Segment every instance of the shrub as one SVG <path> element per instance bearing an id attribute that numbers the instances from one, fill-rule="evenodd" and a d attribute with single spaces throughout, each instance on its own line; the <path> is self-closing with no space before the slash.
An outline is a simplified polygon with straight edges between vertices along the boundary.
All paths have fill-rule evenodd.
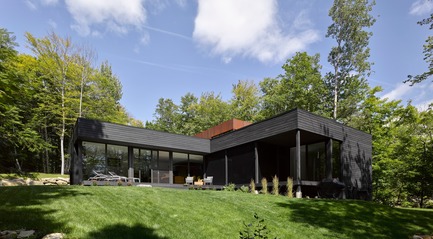
<path id="1" fill-rule="evenodd" d="M 92 180 L 92 184 L 93 186 L 97 186 L 98 185 L 96 180 Z"/>
<path id="2" fill-rule="evenodd" d="M 236 185 L 232 183 L 229 184 L 224 186 L 223 189 L 225 191 L 235 191 L 235 189 Z"/>
<path id="3" fill-rule="evenodd" d="M 267 239 L 268 237 L 269 232 L 266 225 L 264 223 L 264 219 L 261 219 L 255 212 L 254 214 L 255 222 L 247 224 L 244 221 L 244 230 L 240 231 L 240 235 L 239 238 L 242 239 L 249 239 L 262 238 Z"/>
<path id="4" fill-rule="evenodd" d="M 261 193 L 263 194 L 267 194 L 268 193 L 268 189 L 267 180 L 264 176 L 261 181 L 262 187 Z"/>
<path id="5" fill-rule="evenodd" d="M 254 194 L 255 194 L 256 188 L 255 187 L 255 183 L 253 179 L 251 179 L 250 184 L 250 192 Z"/>
<path id="6" fill-rule="evenodd" d="M 123 186 L 123 184 L 121 180 L 118 180 L 117 183 L 118 186 Z"/>
<path id="7" fill-rule="evenodd" d="M 279 195 L 279 180 L 276 174 L 273 178 L 272 183 L 273 181 L 273 185 L 272 194 L 277 195 Z"/>
<path id="8" fill-rule="evenodd" d="M 287 194 L 288 198 L 293 198 L 293 179 L 290 177 L 288 177 L 287 180 Z"/>
<path id="9" fill-rule="evenodd" d="M 244 193 L 248 193 L 249 191 L 249 187 L 244 185 L 242 185 L 239 189 L 240 191 Z"/>

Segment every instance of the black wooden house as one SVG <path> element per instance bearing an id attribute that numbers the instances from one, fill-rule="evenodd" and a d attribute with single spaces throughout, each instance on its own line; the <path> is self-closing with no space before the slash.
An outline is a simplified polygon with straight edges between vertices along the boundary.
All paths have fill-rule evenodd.
<path id="1" fill-rule="evenodd" d="M 372 173 L 371 165 L 372 157 L 372 139 L 371 135 L 337 122 L 300 109 L 295 109 L 266 120 L 227 131 L 208 138 L 202 138 L 169 133 L 81 118 L 76 123 L 70 149 L 71 159 L 71 184 L 80 184 L 89 178 L 93 171 L 106 172 L 111 171 L 132 179 L 139 179 L 141 183 L 164 184 L 184 184 L 186 176 L 202 177 L 213 176 L 213 185 L 225 185 L 229 183 L 240 185 L 248 185 L 252 179 L 259 185 L 264 176 L 270 183 L 275 175 L 283 182 L 289 177 L 293 178 L 298 196 L 314 193 L 315 188 L 325 179 L 337 179 L 345 185 L 346 193 L 350 195 L 353 190 L 364 192 L 368 195 L 371 191 Z"/>

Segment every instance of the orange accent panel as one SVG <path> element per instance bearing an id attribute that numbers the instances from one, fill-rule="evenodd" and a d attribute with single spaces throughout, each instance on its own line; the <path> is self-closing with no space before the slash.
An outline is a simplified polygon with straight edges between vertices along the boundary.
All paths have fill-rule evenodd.
<path id="1" fill-rule="evenodd" d="M 242 128 L 253 123 L 245 121 L 244 121 L 236 119 L 231 119 L 204 131 L 195 135 L 197 137 L 201 138 L 210 139 L 216 136 Z"/>

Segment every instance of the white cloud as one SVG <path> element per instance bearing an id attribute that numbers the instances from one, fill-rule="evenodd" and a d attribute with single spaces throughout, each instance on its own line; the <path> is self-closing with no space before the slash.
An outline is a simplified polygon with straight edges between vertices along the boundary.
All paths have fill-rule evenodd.
<path id="1" fill-rule="evenodd" d="M 426 110 L 429 104 L 433 103 L 433 96 L 431 93 L 433 90 L 433 82 L 422 82 L 424 83 L 415 84 L 413 87 L 408 84 L 400 83 L 392 90 L 381 97 L 383 99 L 387 98 L 389 100 L 401 100 L 404 104 L 410 100 L 414 106 L 421 110 Z"/>
<path id="2" fill-rule="evenodd" d="M 413 15 L 418 15 L 418 16 L 426 14 L 430 14 L 433 10 L 433 1 L 431 0 L 417 0 L 411 5 L 409 13 Z"/>
<path id="3" fill-rule="evenodd" d="M 318 31 L 309 28 L 311 23 L 307 18 L 305 13 L 299 14 L 292 25 L 291 29 L 282 29 L 278 23 L 278 5 L 276 0 L 198 0 L 198 14 L 195 20 L 195 26 L 193 34 L 194 39 L 200 44 L 205 47 L 209 47 L 212 53 L 221 56 L 223 60 L 227 59 L 231 59 L 236 56 L 243 56 L 255 58 L 262 62 L 279 62 L 285 60 L 290 55 L 297 51 L 303 50 L 310 44 L 319 39 Z"/>
<path id="4" fill-rule="evenodd" d="M 122 34 L 128 33 L 131 28 L 141 29 L 146 21 L 147 14 L 142 0 L 130 0 L 126 1 L 110 0 L 66 0 L 66 5 L 75 22 L 71 27 L 80 34 L 84 36 L 90 35 L 94 35 L 94 31 L 98 31 L 97 35 L 100 35 L 100 29 Z"/>

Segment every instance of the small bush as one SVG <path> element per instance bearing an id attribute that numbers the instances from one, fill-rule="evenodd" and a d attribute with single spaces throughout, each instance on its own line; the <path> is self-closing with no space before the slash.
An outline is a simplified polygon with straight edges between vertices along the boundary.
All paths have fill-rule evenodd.
<path id="1" fill-rule="evenodd" d="M 277 195 L 279 195 L 279 179 L 276 174 L 273 178 L 272 183 L 273 181 L 273 185 L 272 194 Z"/>
<path id="2" fill-rule="evenodd" d="M 235 189 L 236 185 L 232 183 L 229 184 L 224 186 L 223 189 L 225 191 L 235 191 Z"/>
<path id="3" fill-rule="evenodd" d="M 240 235 L 239 238 L 242 239 L 253 239 L 260 238 L 267 239 L 268 237 L 269 232 L 266 225 L 264 223 L 264 219 L 261 219 L 255 212 L 254 214 L 255 222 L 247 224 L 244 221 L 244 230 L 240 231 Z"/>
<path id="4" fill-rule="evenodd" d="M 264 176 L 261 181 L 262 186 L 261 193 L 264 194 L 268 194 L 268 189 L 267 180 Z"/>
<path id="5" fill-rule="evenodd" d="M 293 198 L 293 179 L 290 177 L 288 177 L 287 180 L 287 194 L 288 198 Z"/>
<path id="6" fill-rule="evenodd" d="M 251 178 L 250 185 L 250 192 L 254 194 L 255 194 L 256 189 L 254 180 L 252 179 Z"/>
<path id="7" fill-rule="evenodd" d="M 244 185 L 242 185 L 239 189 L 240 191 L 244 193 L 248 193 L 249 191 L 249 187 Z"/>
<path id="8" fill-rule="evenodd" d="M 96 180 L 92 180 L 92 186 L 97 186 L 98 185 Z"/>
<path id="9" fill-rule="evenodd" d="M 123 186 L 123 184 L 121 180 L 118 180 L 117 183 L 118 186 Z"/>

